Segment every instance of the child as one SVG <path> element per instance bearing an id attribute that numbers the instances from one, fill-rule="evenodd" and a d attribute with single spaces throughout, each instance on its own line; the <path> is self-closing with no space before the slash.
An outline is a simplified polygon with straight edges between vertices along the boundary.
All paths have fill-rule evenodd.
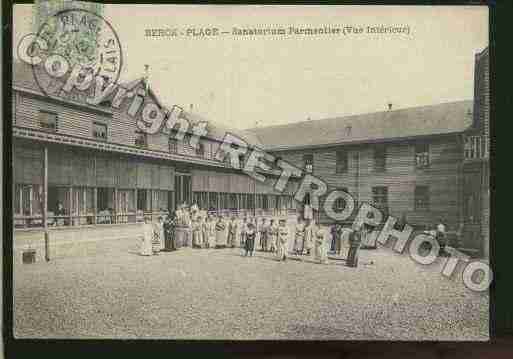
<path id="1" fill-rule="evenodd" d="M 251 257 L 252 255 L 253 257 L 254 245 L 255 241 L 256 233 L 253 223 L 249 223 L 248 226 L 246 233 L 245 246 L 245 256 L 249 255 L 247 254 L 249 253 Z"/>

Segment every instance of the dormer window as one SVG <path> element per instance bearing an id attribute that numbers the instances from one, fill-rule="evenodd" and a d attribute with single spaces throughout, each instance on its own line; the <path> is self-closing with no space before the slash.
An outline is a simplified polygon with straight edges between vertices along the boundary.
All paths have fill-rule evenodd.
<path id="1" fill-rule="evenodd" d="M 141 147 L 147 147 L 147 135 L 145 132 L 141 131 L 137 130 L 139 131 L 136 131 L 135 144 L 136 146 Z"/>
<path id="2" fill-rule="evenodd" d="M 93 124 L 93 137 L 100 140 L 106 141 L 107 139 L 107 125 L 103 123 L 95 122 Z"/>
<path id="3" fill-rule="evenodd" d="M 303 154 L 303 159 L 305 171 L 308 173 L 313 173 L 313 154 L 305 154 L 304 156 Z"/>
<path id="4" fill-rule="evenodd" d="M 47 130 L 53 131 L 57 131 L 57 127 L 58 117 L 56 113 L 45 111 L 39 111 L 39 123 L 41 127 Z"/>

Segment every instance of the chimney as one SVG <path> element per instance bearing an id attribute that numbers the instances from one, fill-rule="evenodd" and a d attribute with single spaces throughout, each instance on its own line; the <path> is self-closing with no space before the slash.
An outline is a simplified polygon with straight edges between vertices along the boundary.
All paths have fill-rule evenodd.
<path id="1" fill-rule="evenodd" d="M 145 81 L 145 88 L 146 92 L 148 91 L 149 87 L 149 65 L 147 64 L 144 65 L 145 69 L 144 79 Z"/>
<path id="2" fill-rule="evenodd" d="M 392 106 L 393 104 L 392 103 L 388 103 L 388 110 L 392 110 Z"/>

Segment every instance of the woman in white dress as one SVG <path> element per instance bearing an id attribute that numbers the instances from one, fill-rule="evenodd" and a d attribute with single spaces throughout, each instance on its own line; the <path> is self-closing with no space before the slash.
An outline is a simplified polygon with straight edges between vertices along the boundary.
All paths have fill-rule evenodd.
<path id="1" fill-rule="evenodd" d="M 193 220 L 192 225 L 192 232 L 193 240 L 192 247 L 195 248 L 201 248 L 202 246 L 202 230 L 201 217 L 197 217 Z"/>
<path id="2" fill-rule="evenodd" d="M 145 222 L 142 226 L 142 239 L 140 247 L 140 255 L 147 256 L 151 256 L 153 253 L 152 245 L 153 235 L 154 233 L 153 226 L 150 222 L 148 218 L 145 218 Z"/>
<path id="3" fill-rule="evenodd" d="M 314 252 L 315 260 L 321 263 L 327 263 L 327 254 L 328 248 L 327 248 L 329 241 L 329 234 L 326 228 L 324 228 L 319 225 L 314 229 Z"/>
<path id="4" fill-rule="evenodd" d="M 294 251 L 296 255 L 302 255 L 304 247 L 305 231 L 305 225 L 302 219 L 298 217 L 298 221 L 295 228 L 294 247 Z"/>
<path id="5" fill-rule="evenodd" d="M 222 215 L 219 215 L 217 223 L 215 225 L 215 240 L 216 242 L 215 247 L 218 248 L 225 248 L 227 244 L 227 225 Z"/>
<path id="6" fill-rule="evenodd" d="M 311 255 L 312 254 L 313 244 L 313 233 L 316 226 L 314 220 L 312 219 L 311 221 L 310 219 L 308 224 L 305 228 L 304 241 L 304 250 L 306 250 L 307 255 Z"/>
<path id="7" fill-rule="evenodd" d="M 215 228 L 216 224 L 213 218 L 210 216 L 208 219 L 206 227 L 207 229 L 207 235 L 208 247 L 211 248 L 215 248 L 216 244 L 216 233 Z"/>
<path id="8" fill-rule="evenodd" d="M 280 219 L 279 224 L 280 222 L 278 229 L 278 241 L 277 246 L 278 244 L 277 253 L 277 259 L 280 261 L 285 261 L 287 256 L 288 246 L 289 229 L 286 225 L 286 220 L 284 219 Z"/>

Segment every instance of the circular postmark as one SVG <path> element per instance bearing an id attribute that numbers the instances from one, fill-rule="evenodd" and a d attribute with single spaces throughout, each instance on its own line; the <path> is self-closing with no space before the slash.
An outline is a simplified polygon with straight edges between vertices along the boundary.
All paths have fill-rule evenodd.
<path id="1" fill-rule="evenodd" d="M 118 81 L 122 66 L 122 50 L 118 36 L 110 23 L 102 17 L 90 11 L 82 9 L 67 9 L 59 12 L 51 16 L 43 23 L 27 51 L 32 60 L 32 70 L 36 81 L 40 89 L 45 95 L 62 97 L 77 100 L 91 95 L 100 81 L 103 86 Z"/>

